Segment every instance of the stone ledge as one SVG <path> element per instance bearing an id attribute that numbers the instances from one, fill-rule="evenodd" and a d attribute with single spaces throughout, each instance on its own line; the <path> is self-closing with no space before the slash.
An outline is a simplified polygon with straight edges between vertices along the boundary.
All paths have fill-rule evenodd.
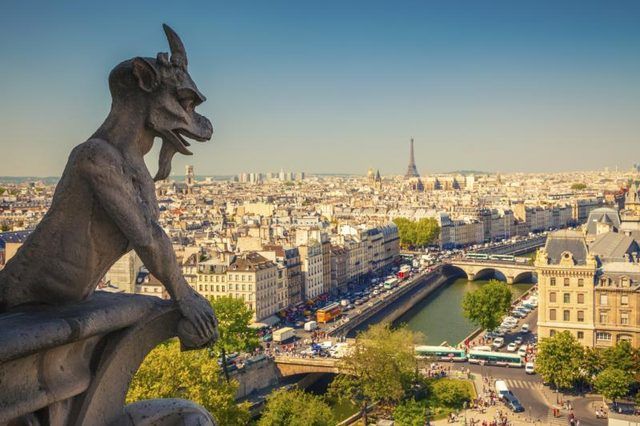
<path id="1" fill-rule="evenodd" d="M 117 294 L 97 291 L 87 300 L 77 304 L 58 307 L 30 307 L 18 312 L 0 314 L 0 363 L 75 341 L 82 340 L 92 336 L 105 334 L 135 324 L 156 309 L 172 307 L 172 302 L 148 296 Z"/>

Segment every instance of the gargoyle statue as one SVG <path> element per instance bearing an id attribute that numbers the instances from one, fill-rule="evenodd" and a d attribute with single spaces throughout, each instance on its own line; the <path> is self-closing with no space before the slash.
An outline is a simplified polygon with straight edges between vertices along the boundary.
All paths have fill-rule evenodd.
<path id="1" fill-rule="evenodd" d="M 109 74 L 109 87 L 112 98 L 111 112 L 91 138 L 73 149 L 53 197 L 51 207 L 38 226 L 0 273 L 0 313 L 35 304 L 58 305 L 82 301 L 93 293 L 99 281 L 116 261 L 131 249 L 135 250 L 149 271 L 161 281 L 179 307 L 192 338 L 187 346 L 198 347 L 217 339 L 217 321 L 209 302 L 189 287 L 180 270 L 170 240 L 158 223 L 159 212 L 154 183 L 142 157 L 150 151 L 156 137 L 163 139 L 156 180 L 164 179 L 170 174 L 172 156 L 177 152 L 189 155 L 187 138 L 203 142 L 211 138 L 213 130 L 209 120 L 195 112 L 195 108 L 205 100 L 188 73 L 186 52 L 178 35 L 169 27 L 163 25 L 172 54 L 159 53 L 155 59 L 138 57 L 120 63 Z"/>

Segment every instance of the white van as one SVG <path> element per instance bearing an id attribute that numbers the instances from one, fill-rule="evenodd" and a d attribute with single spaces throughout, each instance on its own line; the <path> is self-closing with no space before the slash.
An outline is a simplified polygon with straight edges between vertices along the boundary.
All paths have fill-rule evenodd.
<path id="1" fill-rule="evenodd" d="M 500 397 L 506 394 L 507 394 L 511 393 L 507 386 L 505 381 L 500 380 L 496 380 L 495 384 L 495 388 L 496 392 Z"/>

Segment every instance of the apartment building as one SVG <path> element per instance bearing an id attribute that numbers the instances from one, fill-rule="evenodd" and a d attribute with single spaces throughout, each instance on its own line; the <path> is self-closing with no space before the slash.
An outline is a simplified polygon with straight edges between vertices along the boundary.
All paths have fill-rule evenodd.
<path id="1" fill-rule="evenodd" d="M 540 338 L 552 336 L 558 332 L 568 330 L 584 345 L 590 347 L 606 347 L 614 345 L 621 340 L 628 340 L 636 347 L 640 347 L 640 244 L 631 234 L 616 232 L 616 226 L 600 227 L 599 223 L 608 224 L 617 212 L 610 209 L 606 212 L 598 209 L 591 212 L 587 225 L 582 231 L 560 231 L 550 234 L 544 248 L 539 250 L 535 263 L 538 276 L 539 295 L 538 328 Z"/>
<path id="2" fill-rule="evenodd" d="M 308 244 L 299 247 L 301 263 L 301 268 L 303 279 L 303 299 L 308 300 L 313 299 L 324 292 L 324 268 L 322 250 L 322 245 L 318 241 L 310 240 Z"/>

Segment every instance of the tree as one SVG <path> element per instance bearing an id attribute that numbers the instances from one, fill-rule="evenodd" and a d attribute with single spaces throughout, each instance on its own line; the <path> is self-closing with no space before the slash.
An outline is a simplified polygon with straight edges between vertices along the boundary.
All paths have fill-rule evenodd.
<path id="1" fill-rule="evenodd" d="M 492 280 L 477 290 L 465 294 L 462 304 L 463 312 L 466 318 L 482 328 L 488 330 L 494 330 L 500 323 L 504 315 L 510 311 L 512 300 L 512 294 L 511 290 L 506 284 L 496 280 Z"/>
<path id="2" fill-rule="evenodd" d="M 619 340 L 616 345 L 605 349 L 602 353 L 603 364 L 607 366 L 615 366 L 616 368 L 633 375 L 638 371 L 637 359 L 636 352 L 628 340 Z"/>
<path id="3" fill-rule="evenodd" d="M 575 183 L 571 185 L 571 189 L 574 190 L 583 190 L 587 188 L 587 185 L 583 183 Z"/>
<path id="4" fill-rule="evenodd" d="M 617 399 L 624 397 L 628 394 L 633 380 L 632 376 L 628 373 L 616 367 L 608 367 L 597 375 L 594 382 L 594 386 L 597 392 L 603 395 L 603 397 L 610 399 L 615 403 Z"/>
<path id="5" fill-rule="evenodd" d="M 218 320 L 218 327 L 219 337 L 213 346 L 213 350 L 217 357 L 221 357 L 223 372 L 228 383 L 230 379 L 228 373 L 227 358 L 227 354 L 234 352 L 249 352 L 256 348 L 259 344 L 256 330 L 249 327 L 252 319 L 252 312 L 242 299 L 237 299 L 225 296 L 217 299 L 209 299 Z"/>
<path id="6" fill-rule="evenodd" d="M 584 351 L 582 346 L 569 331 L 564 331 L 551 337 L 543 339 L 539 345 L 538 354 L 536 358 L 536 370 L 545 382 L 549 383 L 560 389 L 571 389 L 586 373 L 583 367 Z"/>
<path id="7" fill-rule="evenodd" d="M 438 238 L 440 231 L 440 226 L 435 218 L 421 218 L 415 226 L 416 228 L 416 236 L 415 245 L 419 247 L 423 247 L 434 242 Z"/>
<path id="8" fill-rule="evenodd" d="M 432 385 L 433 397 L 440 405 L 450 408 L 462 408 L 463 404 L 471 400 L 471 396 L 469 388 L 466 382 L 460 380 L 448 379 L 439 379 Z"/>
<path id="9" fill-rule="evenodd" d="M 276 390 L 269 396 L 263 413 L 258 423 L 258 426 L 269 426 L 273 425 L 284 426 L 330 426 L 336 423 L 330 408 L 321 397 L 312 395 L 300 390 Z"/>
<path id="10" fill-rule="evenodd" d="M 145 399 L 162 398 L 181 398 L 194 401 L 208 410 L 217 420 L 219 424 L 240 425 L 249 424 L 250 418 L 248 403 L 236 404 L 235 397 L 238 386 L 237 381 L 227 382 L 220 379 L 220 369 L 206 349 L 186 352 L 180 352 L 179 343 L 175 338 L 165 343 L 160 345 L 150 352 L 133 378 L 126 399 L 130 403 Z"/>
<path id="11" fill-rule="evenodd" d="M 418 401 L 411 399 L 400 404 L 394 409 L 393 414 L 394 424 L 400 426 L 424 426 L 428 420 L 427 416 L 428 404 L 424 401 Z"/>
<path id="12" fill-rule="evenodd" d="M 440 232 L 440 227 L 436 219 L 432 218 L 423 218 L 416 222 L 405 218 L 397 218 L 393 220 L 398 228 L 398 232 L 401 244 L 405 247 L 423 247 L 436 241 Z"/>
<path id="13" fill-rule="evenodd" d="M 331 384 L 329 394 L 340 399 L 348 399 L 362 408 L 366 423 L 366 406 L 373 402 L 392 405 L 402 400 L 413 391 L 412 385 L 416 383 L 418 366 L 415 354 L 414 346 L 419 340 L 419 335 L 404 327 L 393 330 L 388 323 L 372 325 L 368 330 L 358 335 L 349 353 L 341 359 L 339 366 L 344 373 L 337 376 Z"/>

